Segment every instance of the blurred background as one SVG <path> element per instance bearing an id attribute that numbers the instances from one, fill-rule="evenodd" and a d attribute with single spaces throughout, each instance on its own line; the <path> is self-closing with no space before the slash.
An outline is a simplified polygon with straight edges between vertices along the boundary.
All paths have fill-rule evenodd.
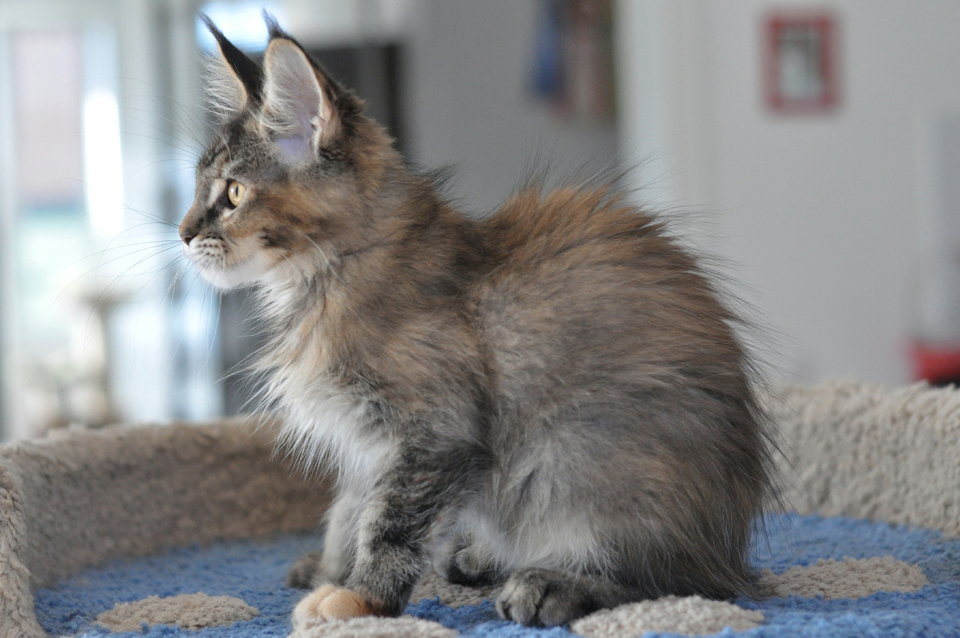
<path id="1" fill-rule="evenodd" d="M 559 178 L 623 173 L 629 198 L 670 216 L 687 241 L 714 255 L 758 326 L 759 356 L 774 379 L 806 383 L 841 375 L 896 385 L 920 378 L 943 384 L 960 379 L 960 5 L 952 0 L 824 0 L 816 3 L 745 0 L 271 0 L 266 2 L 174 0 L 0 0 L 0 430 L 4 439 L 40 436 L 53 429 L 132 421 L 209 418 L 241 411 L 249 392 L 236 368 L 257 345 L 244 293 L 217 294 L 183 262 L 175 227 L 193 199 L 193 162 L 214 125 L 205 103 L 202 67 L 214 44 L 196 19 L 206 11 L 235 43 L 256 57 L 267 40 L 260 13 L 265 7 L 336 76 L 359 92 L 411 162 L 427 167 L 454 166 L 451 196 L 471 215 L 487 214 L 536 166 L 548 165 Z"/>

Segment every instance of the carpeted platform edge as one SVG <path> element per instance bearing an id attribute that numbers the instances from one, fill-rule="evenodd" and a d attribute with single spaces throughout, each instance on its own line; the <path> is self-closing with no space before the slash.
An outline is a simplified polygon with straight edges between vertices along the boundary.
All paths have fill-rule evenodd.
<path id="1" fill-rule="evenodd" d="M 21 559 L 24 541 L 24 530 L 22 494 L 17 480 L 9 469 L 0 464 L 0 636 L 22 636 L 26 638 L 41 638 L 46 635 L 37 621 L 34 609 L 34 603 L 30 588 L 30 572 Z"/>
<path id="2" fill-rule="evenodd" d="M 953 388 L 932 388 L 924 382 L 897 388 L 847 380 L 832 380 L 813 387 L 789 387 L 767 402 L 779 434 L 785 458 L 780 459 L 784 501 L 789 510 L 828 517 L 843 516 L 922 527 L 942 532 L 951 537 L 960 537 L 960 392 Z"/>
<path id="3" fill-rule="evenodd" d="M 0 635 L 43 636 L 34 616 L 30 589 L 117 556 L 147 554 L 168 547 L 219 539 L 238 538 L 313 528 L 329 500 L 329 481 L 304 482 L 290 467 L 274 462 L 269 436 L 256 435 L 248 425 L 229 421 L 210 424 L 106 428 L 0 447 Z M 786 456 L 782 461 L 784 502 L 802 514 L 838 515 L 916 525 L 960 537 L 960 392 L 920 384 L 899 388 L 842 380 L 811 387 L 790 387 L 769 396 L 767 403 Z"/>
<path id="4" fill-rule="evenodd" d="M 34 616 L 31 590 L 81 569 L 120 556 L 146 555 L 166 548 L 217 540 L 253 537 L 315 528 L 330 499 L 330 479 L 304 480 L 294 468 L 275 459 L 271 435 L 242 420 L 200 424 L 115 426 L 93 431 L 68 432 L 44 439 L 0 446 L 0 636 L 44 636 Z"/>

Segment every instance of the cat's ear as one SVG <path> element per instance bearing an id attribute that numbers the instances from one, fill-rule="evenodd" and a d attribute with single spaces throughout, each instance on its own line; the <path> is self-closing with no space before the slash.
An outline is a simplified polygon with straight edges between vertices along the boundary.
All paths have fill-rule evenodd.
<path id="1" fill-rule="evenodd" d="M 260 103 L 263 83 L 263 74 L 258 64 L 249 58 L 227 39 L 208 16 L 201 13 L 200 17 L 216 40 L 220 54 L 211 58 L 207 68 L 207 87 L 214 109 L 222 115 L 227 116 L 240 112 L 250 103 Z"/>
<path id="2" fill-rule="evenodd" d="M 274 21 L 268 19 L 271 36 L 264 58 L 263 106 L 261 110 L 261 123 L 279 145 L 284 156 L 293 164 L 315 156 L 318 149 L 331 143 L 336 135 L 339 122 L 333 99 L 333 88 L 327 78 L 311 61 L 300 45 L 280 30 Z"/>

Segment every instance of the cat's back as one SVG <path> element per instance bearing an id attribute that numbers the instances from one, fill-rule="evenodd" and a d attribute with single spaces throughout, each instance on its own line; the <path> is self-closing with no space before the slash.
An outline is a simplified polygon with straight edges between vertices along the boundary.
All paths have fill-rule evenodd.
<path id="1" fill-rule="evenodd" d="M 483 230 L 499 253 L 503 266 L 499 269 L 551 264 L 576 259 L 609 261 L 634 256 L 639 241 L 654 249 L 661 240 L 661 225 L 651 217 L 611 196 L 603 189 L 562 188 L 545 193 L 534 187 L 520 192 L 508 200 L 490 217 L 483 221 Z"/>
<path id="2" fill-rule="evenodd" d="M 529 305 L 575 302 L 573 306 L 563 306 L 564 314 L 586 312 L 594 316 L 622 312 L 630 314 L 637 304 L 643 305 L 645 316 L 661 313 L 694 314 L 706 323 L 725 320 L 730 315 L 720 302 L 714 287 L 698 265 L 696 258 L 678 245 L 667 232 L 663 222 L 601 189 L 594 190 L 566 188 L 543 193 L 536 189 L 525 190 L 509 200 L 492 216 L 482 222 L 481 228 L 496 257 L 496 265 L 481 282 L 480 295 L 486 302 L 495 304 L 497 296 L 506 303 L 513 296 L 522 296 Z"/>
<path id="3" fill-rule="evenodd" d="M 568 188 L 543 194 L 537 190 L 522 191 L 483 223 L 482 230 L 498 255 L 497 264 L 475 290 L 480 324 L 502 384 L 540 385 L 553 383 L 593 385 L 601 381 L 642 385 L 675 374 L 720 378 L 741 377 L 742 351 L 730 325 L 735 319 L 693 256 L 678 245 L 658 219 L 602 191 Z"/>

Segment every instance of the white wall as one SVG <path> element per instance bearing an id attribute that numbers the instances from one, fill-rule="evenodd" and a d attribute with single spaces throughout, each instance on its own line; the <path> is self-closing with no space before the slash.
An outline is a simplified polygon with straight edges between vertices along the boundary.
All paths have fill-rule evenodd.
<path id="1" fill-rule="evenodd" d="M 729 261 L 733 274 L 745 284 L 741 293 L 756 306 L 778 345 L 777 367 L 788 377 L 815 380 L 839 374 L 894 384 L 909 380 L 906 346 L 924 323 L 919 313 L 921 227 L 936 226 L 937 200 L 929 140 L 937 117 L 960 107 L 960 4 L 949 0 L 913 2 L 841 0 L 793 5 L 832 8 L 840 18 L 841 107 L 829 116 L 788 117 L 771 115 L 762 104 L 760 88 L 761 17 L 770 9 L 791 6 L 789 2 L 685 0 L 622 0 L 618 5 L 623 106 L 641 103 L 644 91 L 663 95 L 661 113 L 624 108 L 624 155 L 635 158 L 649 150 L 649 136 L 663 140 L 657 151 L 663 160 L 668 203 L 706 211 L 700 228 L 716 235 L 708 245 Z M 657 32 L 655 73 L 647 72 L 651 60 L 639 58 L 630 38 L 652 28 Z M 654 177 L 641 166 L 634 178 L 642 183 Z"/>
<path id="2" fill-rule="evenodd" d="M 452 190 L 468 209 L 479 212 L 491 210 L 513 191 L 523 176 L 534 166 L 538 155 L 550 164 L 554 175 L 563 176 L 584 166 L 585 171 L 617 161 L 616 133 L 612 126 L 583 125 L 556 120 L 545 107 L 532 101 L 525 89 L 532 66 L 538 3 L 530 1 L 422 0 L 414 5 L 408 53 L 408 91 L 405 102 L 414 159 L 429 169 L 453 164 L 458 167 Z"/>

